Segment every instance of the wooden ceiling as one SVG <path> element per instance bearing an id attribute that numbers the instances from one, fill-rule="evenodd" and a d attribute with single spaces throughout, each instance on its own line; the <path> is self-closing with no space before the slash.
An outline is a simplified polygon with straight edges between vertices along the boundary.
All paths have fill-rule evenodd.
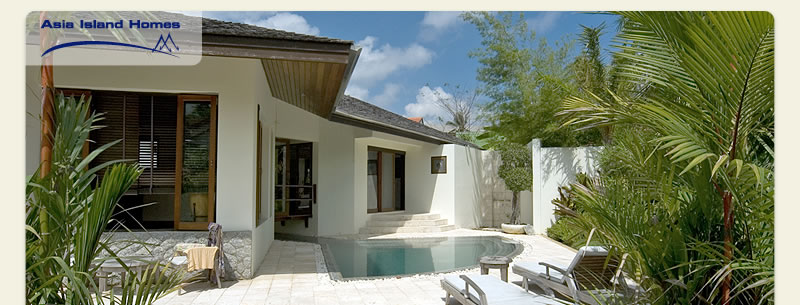
<path id="1" fill-rule="evenodd" d="M 335 41 L 331 42 L 298 41 L 294 40 L 203 34 L 203 55 L 260 59 L 271 93 L 274 97 L 329 120 L 335 108 L 336 102 L 342 97 L 361 50 L 352 48 L 352 42 Z"/>
<path id="2" fill-rule="evenodd" d="M 328 118 L 334 109 L 335 104 L 344 88 L 342 82 L 345 77 L 349 76 L 347 64 L 343 63 L 278 59 L 261 59 L 272 95 L 277 98 L 321 117 Z"/>

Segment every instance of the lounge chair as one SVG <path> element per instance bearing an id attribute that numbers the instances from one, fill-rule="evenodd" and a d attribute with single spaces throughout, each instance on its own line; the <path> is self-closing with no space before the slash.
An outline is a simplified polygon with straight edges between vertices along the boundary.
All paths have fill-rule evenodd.
<path id="1" fill-rule="evenodd" d="M 452 275 L 444 277 L 441 281 L 441 286 L 446 291 L 445 304 L 449 304 L 451 296 L 463 305 L 474 305 L 525 304 L 541 305 L 562 304 L 568 304 L 566 302 L 550 297 L 535 294 L 528 292 L 513 284 L 504 281 L 492 275 Z"/>
<path id="2" fill-rule="evenodd" d="M 611 297 L 621 298 L 631 294 L 622 274 L 621 269 L 627 255 L 623 255 L 620 260 L 613 256 L 609 256 L 609 252 L 605 248 L 598 246 L 584 246 L 579 249 L 571 263 L 567 266 L 544 262 L 532 261 L 515 263 L 511 271 L 523 277 L 523 287 L 528 291 L 530 281 L 539 286 L 548 294 L 552 296 L 554 290 L 575 300 L 592 304 L 599 304 L 598 300 L 607 300 Z"/>

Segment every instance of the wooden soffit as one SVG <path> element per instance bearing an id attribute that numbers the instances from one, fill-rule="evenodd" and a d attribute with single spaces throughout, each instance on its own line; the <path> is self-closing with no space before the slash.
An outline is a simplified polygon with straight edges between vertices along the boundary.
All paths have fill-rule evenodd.
<path id="1" fill-rule="evenodd" d="M 334 109 L 347 68 L 347 64 L 324 62 L 298 61 L 275 59 L 261 59 L 271 92 L 274 97 L 324 118 L 328 118 Z"/>
<path id="2" fill-rule="evenodd" d="M 353 50 L 349 44 L 334 44 L 257 39 L 222 37 L 209 35 L 204 37 L 203 48 L 204 55 L 260 59 L 265 73 L 272 96 L 307 111 L 327 119 L 331 118 L 337 102 L 342 96 L 361 50 Z"/>

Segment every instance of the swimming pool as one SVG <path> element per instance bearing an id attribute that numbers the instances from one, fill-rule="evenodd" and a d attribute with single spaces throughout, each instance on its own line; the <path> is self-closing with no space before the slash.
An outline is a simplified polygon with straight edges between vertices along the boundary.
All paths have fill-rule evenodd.
<path id="1" fill-rule="evenodd" d="M 453 237 L 431 238 L 351 240 L 322 238 L 318 240 L 322 248 L 328 270 L 333 278 L 337 280 L 348 280 L 375 277 L 382 277 L 452 271 L 466 268 L 477 267 L 479 258 L 483 256 L 505 256 L 512 257 L 522 252 L 522 246 L 518 243 L 509 239 L 495 236 L 477 236 L 475 237 Z"/>

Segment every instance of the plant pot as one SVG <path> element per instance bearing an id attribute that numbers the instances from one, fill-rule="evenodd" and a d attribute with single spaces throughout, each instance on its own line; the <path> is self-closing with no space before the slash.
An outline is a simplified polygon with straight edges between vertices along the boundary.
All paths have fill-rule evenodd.
<path id="1" fill-rule="evenodd" d="M 502 225 L 501 223 L 501 228 L 504 233 L 513 234 L 526 234 L 525 229 L 527 225 L 523 224 L 515 224 L 503 223 Z"/>

